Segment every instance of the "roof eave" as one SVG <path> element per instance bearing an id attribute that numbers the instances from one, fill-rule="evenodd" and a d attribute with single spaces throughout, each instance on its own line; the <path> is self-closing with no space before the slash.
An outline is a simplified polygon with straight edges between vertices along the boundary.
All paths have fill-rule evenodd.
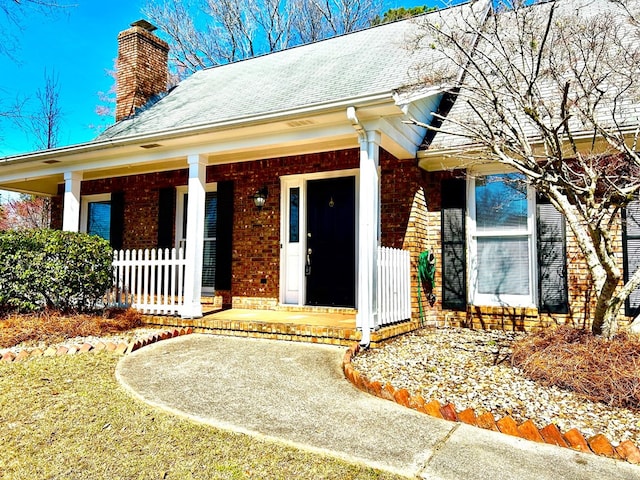
<path id="1" fill-rule="evenodd" d="M 432 172 L 460 168 L 465 168 L 475 161 L 472 156 L 479 154 L 484 151 L 486 152 L 488 147 L 479 143 L 467 143 L 469 144 L 459 145 L 452 147 L 446 147 L 425 149 L 418 151 L 417 155 L 419 167 L 426 171 Z M 573 137 L 578 147 L 584 147 L 596 153 L 603 153 L 613 147 L 600 136 L 594 143 L 593 131 L 584 131 L 575 134 Z M 627 141 L 635 142 L 640 134 L 638 125 L 630 125 L 618 128 L 618 132 L 623 135 Z M 535 150 L 542 148 L 542 140 L 539 138 L 531 138 L 531 144 Z"/>
<path id="2" fill-rule="evenodd" d="M 44 161 L 51 159 L 59 160 L 64 157 L 98 151 L 114 147 L 151 143 L 178 137 L 187 137 L 216 131 L 280 121 L 312 114 L 318 114 L 327 113 L 353 106 L 360 107 L 386 103 L 395 104 L 394 91 L 387 91 L 367 95 L 342 99 L 337 101 L 322 103 L 260 115 L 240 116 L 220 122 L 159 131 L 145 134 L 98 140 L 62 147 L 0 158 L 0 168 L 5 164 L 27 163 L 34 161 Z"/>

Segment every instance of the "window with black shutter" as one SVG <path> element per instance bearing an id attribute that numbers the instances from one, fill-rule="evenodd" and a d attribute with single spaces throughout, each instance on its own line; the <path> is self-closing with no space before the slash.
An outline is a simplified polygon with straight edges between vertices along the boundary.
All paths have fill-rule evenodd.
<path id="1" fill-rule="evenodd" d="M 568 298 L 565 221 L 564 217 L 547 199 L 538 194 L 537 203 L 537 242 L 539 297 L 539 311 L 549 313 L 568 313 Z"/>
<path id="2" fill-rule="evenodd" d="M 466 244 L 465 240 L 466 194 L 466 181 L 462 178 L 444 180 L 441 185 L 441 211 L 442 257 L 441 261 L 442 267 L 442 308 L 453 310 L 466 310 L 467 299 L 466 286 Z"/>
<path id="3" fill-rule="evenodd" d="M 232 181 L 220 181 L 217 187 L 217 238 L 216 261 L 217 267 L 215 281 L 215 288 L 218 290 L 231 290 L 232 264 L 233 209 L 234 195 L 234 185 Z"/>
<path id="4" fill-rule="evenodd" d="M 122 249 L 124 237 L 124 217 L 125 213 L 124 192 L 122 191 L 111 192 L 110 205 L 110 243 L 113 249 L 117 250 Z"/>
<path id="5" fill-rule="evenodd" d="M 640 200 L 635 200 L 629 203 L 623 214 L 623 242 L 624 264 L 624 280 L 627 281 L 640 266 Z M 625 302 L 625 315 L 636 317 L 640 311 L 640 287 L 632 292 Z"/>
<path id="6" fill-rule="evenodd" d="M 171 248 L 173 244 L 173 230 L 174 212 L 176 197 L 175 187 L 173 187 L 159 189 L 158 223 L 157 243 L 159 248 Z"/>

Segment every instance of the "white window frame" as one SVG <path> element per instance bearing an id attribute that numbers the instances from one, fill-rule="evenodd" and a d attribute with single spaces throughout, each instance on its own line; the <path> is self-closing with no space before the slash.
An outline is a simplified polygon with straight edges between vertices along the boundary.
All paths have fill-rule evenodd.
<path id="1" fill-rule="evenodd" d="M 184 204 L 185 194 L 188 194 L 188 185 L 176 186 L 176 210 L 175 233 L 175 246 L 176 250 L 180 248 L 186 249 L 186 232 L 183 231 L 184 220 Z M 205 184 L 205 193 L 213 192 L 217 192 L 217 182 Z M 215 289 L 211 287 L 202 287 L 202 293 L 206 295 L 215 294 Z"/>
<path id="2" fill-rule="evenodd" d="M 90 203 L 96 203 L 108 201 L 111 202 L 111 193 L 104 194 L 98 194 L 82 196 L 81 199 L 80 231 L 81 233 L 87 233 L 88 227 L 88 212 Z"/>
<path id="3" fill-rule="evenodd" d="M 184 202 L 185 194 L 188 194 L 188 185 L 176 186 L 176 210 L 175 233 L 175 248 L 185 247 L 184 242 L 186 239 L 186 232 L 183 231 L 184 219 Z M 205 184 L 205 193 L 213 192 L 217 192 L 217 182 Z"/>
<path id="4" fill-rule="evenodd" d="M 478 231 L 476 227 L 476 209 L 475 194 L 476 178 L 490 175 L 516 173 L 512 170 L 486 168 L 469 172 L 467 179 L 467 215 L 468 275 L 468 304 L 477 306 L 536 307 L 538 298 L 536 232 L 536 208 L 535 203 L 536 193 L 534 187 L 527 186 L 527 231 L 508 229 L 499 229 Z M 478 262 L 477 239 L 484 237 L 497 237 L 527 237 L 529 252 L 529 292 L 525 295 L 501 295 L 478 293 Z"/>

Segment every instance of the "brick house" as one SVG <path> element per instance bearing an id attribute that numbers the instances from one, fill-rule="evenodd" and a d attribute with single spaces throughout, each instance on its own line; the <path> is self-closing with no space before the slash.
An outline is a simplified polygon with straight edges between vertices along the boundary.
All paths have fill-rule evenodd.
<path id="1" fill-rule="evenodd" d="M 140 20 L 118 35 L 116 123 L 91 142 L 0 159 L 0 188 L 53 197 L 53 227 L 99 234 L 109 239 L 114 249 L 145 249 L 186 247 L 183 318 L 202 317 L 202 295 L 214 295 L 224 307 L 261 309 L 340 310 L 356 312 L 357 325 L 365 337 L 380 326 L 376 268 L 379 245 L 411 251 L 414 265 L 425 239 L 423 174 L 416 166 L 416 156 L 426 130 L 403 121 L 412 118 L 428 123 L 442 96 L 442 88 L 425 82 L 419 68 L 444 61 L 433 48 L 407 48 L 419 31 L 414 21 L 397 22 L 239 62 L 199 71 L 167 91 L 167 44 L 153 33 L 154 26 Z M 417 287 L 414 270 L 412 314 L 403 319 L 410 329 L 417 325 Z M 478 2 L 447 9 L 442 14 L 457 17 L 479 6 Z"/>
<path id="2" fill-rule="evenodd" d="M 439 302 L 426 312 L 430 323 L 515 330 L 544 328 L 555 323 L 589 326 L 595 306 L 595 288 L 584 257 L 566 219 L 514 169 L 495 160 L 484 145 L 474 139 L 462 125 L 475 126 L 493 122 L 491 107 L 484 110 L 480 100 L 471 108 L 467 99 L 477 99 L 472 80 L 464 80 L 459 90 L 441 103 L 439 112 L 446 112 L 437 132 L 427 137 L 424 146 L 418 153 L 418 164 L 423 173 L 427 207 L 424 220 L 428 233 L 423 247 L 440 253 L 435 283 L 440 286 Z M 575 23 L 600 15 L 605 18 L 619 7 L 604 0 L 559 0 L 530 6 L 521 18 L 486 28 L 490 39 L 494 29 L 502 33 L 496 43 L 512 40 L 508 35 L 525 16 L 540 14 L 545 26 L 549 16 L 549 9 L 554 7 L 554 24 Z M 637 94 L 623 90 L 619 92 L 610 86 L 618 95 L 603 96 L 594 113 L 598 120 L 630 145 L 636 142 L 639 122 Z M 614 218 L 612 234 L 615 240 L 614 251 L 624 269 L 624 282 L 640 267 L 640 201 L 634 200 Z M 578 151 L 584 154 L 611 151 L 614 157 L 617 153 L 593 127 L 575 113 L 565 118 Z M 514 129 L 526 139 L 532 150 L 544 161 L 545 153 L 539 132 L 519 113 L 512 113 Z M 561 96 L 551 83 L 535 84 L 541 93 L 539 102 L 551 112 Z M 622 38 L 637 38 L 637 31 L 630 30 L 629 21 L 617 16 L 608 26 Z M 624 314 L 629 321 L 640 313 L 640 289 L 636 289 L 625 303 Z M 493 45 L 484 37 L 474 46 L 478 51 L 490 57 Z M 511 51 L 508 62 L 522 66 L 528 60 Z M 628 44 L 624 53 L 632 58 L 637 49 L 637 40 Z M 495 66 L 504 58 L 493 53 Z M 496 137 L 506 142 L 510 137 Z M 508 102 L 499 104 L 504 109 Z M 564 141 L 569 146 L 568 134 Z"/>

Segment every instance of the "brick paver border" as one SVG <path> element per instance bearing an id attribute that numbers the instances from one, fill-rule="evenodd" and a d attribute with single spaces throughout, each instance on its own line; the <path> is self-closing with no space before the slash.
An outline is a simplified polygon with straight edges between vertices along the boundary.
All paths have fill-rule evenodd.
<path id="1" fill-rule="evenodd" d="M 397 389 L 388 383 L 384 385 L 377 381 L 372 381 L 353 368 L 352 360 L 360 351 L 360 345 L 356 343 L 349 348 L 343 357 L 342 366 L 346 378 L 359 389 L 375 396 L 396 402 L 401 405 L 441 419 L 459 422 L 541 443 L 545 443 L 612 458 L 625 460 L 631 463 L 640 465 L 640 449 L 630 440 L 623 441 L 615 448 L 604 435 L 599 434 L 587 439 L 576 429 L 571 429 L 563 434 L 556 425 L 552 424 L 540 429 L 530 419 L 519 425 L 511 416 L 505 416 L 497 421 L 489 411 L 479 416 L 471 408 L 458 412 L 452 404 L 441 405 L 437 400 L 428 401 L 418 394 L 412 395 L 407 389 Z"/>
<path id="2" fill-rule="evenodd" d="M 31 350 L 22 350 L 17 354 L 10 351 L 2 355 L 0 362 L 18 362 L 37 357 L 51 357 L 81 353 L 105 351 L 123 355 L 130 353 L 148 345 L 164 340 L 175 337 L 193 333 L 193 328 L 183 328 L 181 329 L 174 329 L 133 340 L 128 343 L 99 342 L 94 345 L 87 343 L 80 345 L 49 347 L 45 349 L 36 348 Z"/>

